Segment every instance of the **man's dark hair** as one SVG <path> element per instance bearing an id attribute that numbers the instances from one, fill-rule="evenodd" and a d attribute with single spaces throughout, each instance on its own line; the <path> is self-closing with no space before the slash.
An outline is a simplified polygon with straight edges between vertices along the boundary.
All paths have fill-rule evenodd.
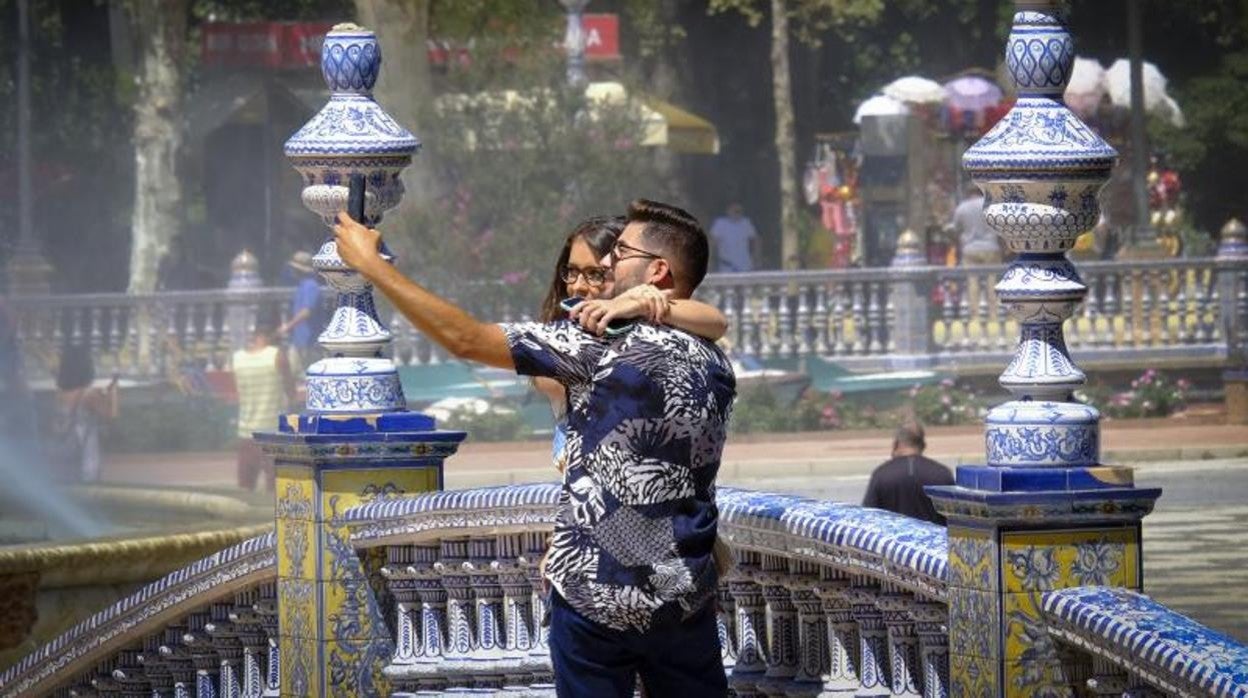
<path id="1" fill-rule="evenodd" d="M 90 386 L 94 380 L 95 374 L 92 354 L 90 348 L 84 344 L 70 344 L 63 347 L 60 358 L 56 379 L 57 388 L 62 391 L 73 390 Z"/>
<path id="2" fill-rule="evenodd" d="M 705 232 L 696 218 L 683 209 L 671 205 L 644 199 L 636 199 L 629 204 L 627 217 L 629 222 L 640 222 L 645 224 L 643 238 L 648 247 L 663 256 L 674 269 L 673 280 L 678 289 L 682 286 L 690 294 L 696 289 L 706 275 L 709 253 L 709 246 Z"/>
<path id="3" fill-rule="evenodd" d="M 263 334 L 271 341 L 275 339 L 279 328 L 281 324 L 280 317 L 280 311 L 278 307 L 273 305 L 263 307 L 257 311 L 254 328 L 254 336 Z"/>
<path id="4" fill-rule="evenodd" d="M 908 420 L 900 425 L 896 430 L 894 438 L 897 445 L 909 447 L 921 452 L 925 450 L 925 434 L 923 426 L 916 420 Z"/>

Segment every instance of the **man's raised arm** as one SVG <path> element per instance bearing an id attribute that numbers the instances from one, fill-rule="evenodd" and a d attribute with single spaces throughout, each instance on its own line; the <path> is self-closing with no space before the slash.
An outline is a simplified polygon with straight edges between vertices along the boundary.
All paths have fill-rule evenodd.
<path id="1" fill-rule="evenodd" d="M 353 220 L 344 212 L 340 212 L 335 230 L 339 257 L 374 284 L 417 329 L 459 358 L 475 361 L 492 366 L 514 370 L 514 364 L 508 341 L 500 326 L 479 321 L 460 308 L 432 293 L 405 276 L 379 255 L 380 233 Z"/>

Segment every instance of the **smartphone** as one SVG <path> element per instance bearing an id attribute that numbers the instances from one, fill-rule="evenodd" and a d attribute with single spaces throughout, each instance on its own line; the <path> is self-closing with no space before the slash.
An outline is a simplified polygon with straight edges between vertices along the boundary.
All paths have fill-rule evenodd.
<path id="1" fill-rule="evenodd" d="M 616 318 L 609 322 L 605 332 L 606 336 L 613 337 L 621 336 L 631 330 L 635 321 L 631 319 Z M 569 312 L 586 299 L 574 296 L 562 300 L 559 305 L 565 312 Z"/>
<path id="2" fill-rule="evenodd" d="M 348 215 L 357 222 L 364 224 L 365 198 L 366 180 L 363 174 L 357 174 L 349 175 L 349 189 L 347 207 Z"/>

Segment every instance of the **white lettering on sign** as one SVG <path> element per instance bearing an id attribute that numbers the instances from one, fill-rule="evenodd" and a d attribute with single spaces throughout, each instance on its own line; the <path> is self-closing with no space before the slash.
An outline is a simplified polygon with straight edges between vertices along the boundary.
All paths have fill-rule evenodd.
<path id="1" fill-rule="evenodd" d="M 587 33 L 585 39 L 585 47 L 601 46 L 603 42 L 602 38 L 597 28 L 591 28 Z"/>

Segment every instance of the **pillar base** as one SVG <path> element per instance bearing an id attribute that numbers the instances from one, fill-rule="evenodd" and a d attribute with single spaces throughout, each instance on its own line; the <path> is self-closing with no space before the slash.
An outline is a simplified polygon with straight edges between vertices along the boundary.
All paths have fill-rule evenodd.
<path id="1" fill-rule="evenodd" d="M 455 452 L 466 433 L 436 430 L 433 418 L 412 411 L 345 415 L 321 414 L 292 414 L 283 416 L 277 433 L 258 433 L 255 438 L 276 461 L 276 524 L 278 547 L 278 611 L 283 695 L 327 695 L 346 686 L 354 687 L 350 695 L 388 695 L 390 682 L 383 672 L 394 646 L 374 590 L 385 561 L 382 548 L 357 553 L 351 544 L 342 515 L 359 504 L 416 492 L 441 490 L 443 460 Z"/>
<path id="2" fill-rule="evenodd" d="M 1228 424 L 1248 424 L 1248 369 L 1240 369 L 1238 370 L 1228 370 L 1223 373 L 1223 379 L 1225 394 L 1226 420 Z"/>
<path id="3" fill-rule="evenodd" d="M 949 519 L 948 575 L 950 695 L 1075 695 L 1089 668 L 1051 640 L 1039 611 L 1042 593 L 1053 589 L 1091 585 L 1119 586 L 1138 590 L 1142 588 L 1140 520 L 1151 511 L 1161 489 L 1131 487 L 1130 469 L 1113 466 L 1047 468 L 1004 468 L 962 465 L 957 471 L 957 486 L 926 488 L 938 511 Z"/>

